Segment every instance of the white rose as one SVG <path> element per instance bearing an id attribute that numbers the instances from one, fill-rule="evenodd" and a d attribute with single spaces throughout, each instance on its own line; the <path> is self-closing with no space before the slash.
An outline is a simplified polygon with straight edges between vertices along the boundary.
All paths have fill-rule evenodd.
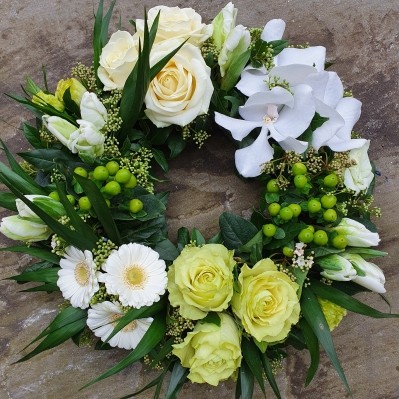
<path id="1" fill-rule="evenodd" d="M 356 165 L 350 167 L 345 170 L 344 177 L 344 183 L 346 187 L 352 190 L 357 194 L 364 190 L 367 190 L 374 178 L 374 175 L 372 171 L 372 167 L 367 153 L 370 145 L 370 140 L 366 140 L 368 141 L 360 148 L 352 149 L 349 153 L 350 159 L 356 160 Z"/>
<path id="2" fill-rule="evenodd" d="M 185 44 L 156 77 L 151 82 L 145 98 L 146 109 L 145 112 L 148 118 L 158 127 L 165 127 L 173 124 L 184 126 L 194 120 L 198 115 L 205 114 L 208 110 L 213 90 L 213 86 L 210 77 L 210 69 L 205 63 L 199 49 L 191 44 Z M 151 65 L 155 64 L 179 45 L 179 40 L 172 40 L 163 42 L 153 48 L 151 56 Z"/>
<path id="3" fill-rule="evenodd" d="M 98 77 L 104 85 L 104 90 L 123 89 L 126 80 L 133 69 L 138 58 L 138 40 L 127 31 L 116 31 L 111 37 L 109 41 L 102 50 L 100 58 L 100 65 L 98 69 Z"/>
<path id="4" fill-rule="evenodd" d="M 203 23 L 200 15 L 191 8 L 185 8 L 161 6 L 152 7 L 148 12 L 148 24 L 150 28 L 160 10 L 160 16 L 158 28 L 156 35 L 155 43 L 159 43 L 166 40 L 175 39 L 179 39 L 183 41 L 187 39 L 189 43 L 198 46 L 200 45 L 212 35 L 212 25 L 207 25 Z M 144 37 L 144 20 L 140 19 L 136 19 L 136 25 L 137 33 L 140 37 Z"/>

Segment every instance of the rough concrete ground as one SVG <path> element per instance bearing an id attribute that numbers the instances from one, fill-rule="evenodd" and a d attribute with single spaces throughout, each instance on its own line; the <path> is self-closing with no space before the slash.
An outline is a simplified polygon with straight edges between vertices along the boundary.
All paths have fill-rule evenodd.
<path id="1" fill-rule="evenodd" d="M 363 103 L 363 115 L 356 129 L 372 141 L 371 154 L 381 175 L 377 180 L 376 201 L 383 211 L 383 216 L 378 222 L 382 239 L 381 249 L 389 252 L 389 256 L 377 262 L 384 270 L 387 280 L 386 286 L 393 311 L 399 312 L 399 274 L 397 268 L 398 259 L 399 185 L 398 85 L 399 77 L 399 4 L 397 0 L 301 0 L 235 0 L 239 13 L 238 22 L 248 26 L 262 26 L 271 18 L 282 17 L 287 23 L 286 36 L 298 43 L 308 42 L 312 45 L 326 45 L 329 59 L 336 61 L 333 68 Z M 12 365 L 20 356 L 18 352 L 46 326 L 56 313 L 60 299 L 57 295 L 16 293 L 19 287 L 14 283 L 2 280 L 0 291 L 0 399 L 115 398 L 131 393 L 150 380 L 150 375 L 137 365 L 82 392 L 77 392 L 78 388 L 123 357 L 124 351 L 95 352 L 88 348 L 77 348 L 70 342 L 22 364 Z M 26 73 L 39 81 L 41 65 L 46 65 L 51 86 L 67 74 L 76 61 L 89 62 L 91 55 L 91 33 L 96 2 L 83 0 L 1 0 L 0 5 L 0 92 L 17 92 Z M 259 187 L 241 182 L 233 173 L 233 149 L 220 137 L 213 137 L 202 151 L 190 151 L 173 163 L 169 174 L 171 195 L 169 213 L 172 237 L 178 227 L 195 225 L 210 235 L 217 227 L 217 217 L 223 210 L 230 209 L 238 213 L 247 211 L 257 199 Z M 350 314 L 334 333 L 335 344 L 355 399 L 399 399 L 399 320 L 374 320 Z M 324 354 L 317 377 L 306 390 L 303 386 L 309 358 L 292 350 L 283 370 L 277 377 L 284 399 L 337 399 L 347 397 L 334 370 Z M 32 116 L 1 95 L 1 137 L 17 152 L 25 145 L 18 129 L 20 123 Z M 225 383 L 216 388 L 187 385 L 183 390 L 181 398 L 234 398 L 233 383 Z M 157 1 L 118 0 L 114 21 L 115 28 L 120 13 L 123 27 L 128 28 L 128 19 L 142 17 L 143 4 L 148 8 L 156 5 Z M 197 2 L 193 0 L 174 2 L 167 0 L 162 4 L 194 7 L 208 21 L 226 4 L 222 0 Z M 30 259 L 25 256 L 0 253 L 0 279 L 17 273 Z M 377 296 L 369 295 L 366 300 L 368 304 L 386 311 L 386 306 Z M 258 391 L 256 398 L 263 397 Z"/>

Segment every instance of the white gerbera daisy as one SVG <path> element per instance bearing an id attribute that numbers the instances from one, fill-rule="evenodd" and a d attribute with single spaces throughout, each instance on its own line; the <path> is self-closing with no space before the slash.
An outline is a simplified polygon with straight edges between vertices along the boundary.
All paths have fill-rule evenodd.
<path id="1" fill-rule="evenodd" d="M 57 284 L 61 291 L 64 298 L 70 301 L 72 306 L 84 309 L 88 307 L 91 297 L 100 289 L 96 275 L 96 266 L 93 260 L 93 256 L 91 252 L 87 250 L 83 252 L 75 247 L 69 245 L 65 250 L 66 254 L 60 261 L 61 270 L 59 270 Z"/>
<path id="2" fill-rule="evenodd" d="M 158 301 L 165 291 L 167 283 L 166 266 L 164 261 L 159 259 L 158 253 L 145 245 L 129 243 L 120 246 L 118 250 L 111 253 L 103 266 L 103 270 L 107 273 L 100 274 L 99 281 L 104 282 L 108 294 L 118 295 L 119 299 L 123 306 L 131 306 L 137 308 L 144 306 L 149 306 Z"/>
<path id="3" fill-rule="evenodd" d="M 113 302 L 106 301 L 92 305 L 88 312 L 87 326 L 94 332 L 94 334 L 104 342 L 112 332 L 117 323 L 118 319 L 124 315 L 121 306 L 118 302 Z M 142 319 L 137 319 L 131 322 L 111 338 L 108 342 L 112 347 L 117 347 L 127 349 L 134 349 L 138 344 L 150 326 L 154 318 L 144 318 Z"/>

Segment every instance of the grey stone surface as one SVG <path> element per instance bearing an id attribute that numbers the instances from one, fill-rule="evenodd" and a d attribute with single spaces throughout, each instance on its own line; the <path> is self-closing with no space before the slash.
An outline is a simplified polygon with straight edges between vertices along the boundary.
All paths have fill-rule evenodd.
<path id="1" fill-rule="evenodd" d="M 387 288 L 393 311 L 399 312 L 398 236 L 399 182 L 398 88 L 399 74 L 399 3 L 395 0 L 299 0 L 238 0 L 234 2 L 239 11 L 238 21 L 247 26 L 261 26 L 271 18 L 281 17 L 287 21 L 287 37 L 298 43 L 308 42 L 312 45 L 326 45 L 329 59 L 335 61 L 334 68 L 363 104 L 363 115 L 356 129 L 372 140 L 371 155 L 382 174 L 377 180 L 376 203 L 382 207 L 383 217 L 378 221 L 382 240 L 381 249 L 388 251 L 390 256 L 378 262 L 387 277 Z M 77 348 L 70 342 L 40 355 L 26 363 L 12 365 L 20 356 L 19 351 L 50 322 L 56 313 L 60 298 L 56 295 L 18 293 L 19 285 L 3 280 L 0 284 L 0 399 L 115 398 L 131 393 L 154 377 L 137 365 L 82 392 L 78 392 L 78 388 L 123 357 L 124 351 L 95 352 L 88 348 Z M 51 86 L 67 74 L 76 61 L 89 62 L 91 55 L 91 34 L 95 2 L 83 0 L 1 0 L 0 5 L 0 93 L 17 92 L 26 73 L 39 81 L 41 65 L 46 65 Z M 173 163 L 169 174 L 171 195 L 168 213 L 172 238 L 179 226 L 197 226 L 209 236 L 217 230 L 217 217 L 224 209 L 245 214 L 256 201 L 260 191 L 259 186 L 243 182 L 233 174 L 233 148 L 221 137 L 213 137 L 202 151 L 190 151 Z M 399 399 L 399 320 L 374 320 L 350 314 L 334 332 L 336 347 L 356 399 Z M 324 354 L 317 377 L 307 389 L 303 388 L 308 360 L 307 356 L 292 350 L 278 380 L 284 399 L 337 399 L 347 397 L 338 377 Z M 1 95 L 0 135 L 16 152 L 26 146 L 17 127 L 31 115 Z M 230 381 L 215 388 L 187 384 L 182 392 L 181 398 L 234 398 L 234 387 Z M 123 26 L 127 27 L 129 18 L 142 17 L 143 3 L 147 8 L 157 5 L 156 1 L 119 0 L 113 22 L 115 28 L 120 14 Z M 30 261 L 29 257 L 0 253 L 0 278 L 6 278 L 21 270 Z M 224 1 L 181 1 L 176 3 L 169 0 L 163 4 L 194 7 L 208 21 L 225 5 Z M 375 295 L 361 297 L 370 305 L 386 310 L 383 302 Z M 10 244 L 3 238 L 2 245 Z M 263 397 L 257 390 L 256 398 Z"/>

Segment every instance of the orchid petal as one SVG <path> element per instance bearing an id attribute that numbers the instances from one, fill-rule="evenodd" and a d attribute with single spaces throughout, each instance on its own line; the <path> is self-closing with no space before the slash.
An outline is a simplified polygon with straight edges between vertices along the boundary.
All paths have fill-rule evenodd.
<path id="1" fill-rule="evenodd" d="M 252 144 L 247 147 L 237 150 L 235 154 L 235 159 L 236 167 L 239 173 L 244 177 L 255 177 L 260 175 L 262 171 L 261 165 L 273 159 L 273 155 L 274 151 L 268 141 L 267 129 L 262 129 L 258 137 Z"/>
<path id="2" fill-rule="evenodd" d="M 340 138 L 349 140 L 351 137 L 351 133 L 355 124 L 359 120 L 361 113 L 361 107 L 362 103 L 358 100 L 350 97 L 346 97 L 341 99 L 338 104 L 336 108 L 337 112 L 342 116 L 345 122 L 344 126 L 337 134 Z"/>
<path id="3" fill-rule="evenodd" d="M 310 86 L 306 85 L 299 85 L 292 89 L 294 96 L 294 105 L 292 108 L 284 107 L 280 113 L 278 120 L 274 125 L 277 132 L 286 138 L 291 137 L 295 138 L 302 134 L 309 126 L 312 119 L 315 113 L 315 103 Z"/>
<path id="4" fill-rule="evenodd" d="M 304 83 L 308 84 L 312 87 L 314 96 L 323 102 L 327 105 L 335 108 L 343 96 L 344 92 L 343 84 L 338 76 L 335 72 L 328 72 L 325 71 L 310 75 L 306 79 Z"/>
<path id="5" fill-rule="evenodd" d="M 316 112 L 322 116 L 328 118 L 322 125 L 314 130 L 313 135 L 312 142 L 312 146 L 317 150 L 324 145 L 328 145 L 329 142 L 344 125 L 345 123 L 343 119 L 339 113 L 332 108 L 323 103 L 321 100 L 315 99 L 316 107 Z"/>
<path id="6" fill-rule="evenodd" d="M 280 52 L 277 58 L 277 64 L 275 65 L 281 66 L 293 64 L 302 64 L 306 65 L 315 66 L 318 71 L 323 71 L 325 62 L 326 52 L 326 48 L 322 46 L 315 46 L 302 49 L 292 48 L 286 48 Z"/>
<path id="7" fill-rule="evenodd" d="M 259 69 L 253 68 L 247 68 L 242 71 L 240 80 L 237 84 L 236 87 L 240 92 L 249 97 L 258 92 L 262 92 L 269 91 L 269 89 L 265 81 L 267 78 L 267 74 L 264 68 Z"/>
<path id="8" fill-rule="evenodd" d="M 291 65 L 280 66 L 272 68 L 269 73 L 269 79 L 272 79 L 273 77 L 277 77 L 281 80 L 285 80 L 292 86 L 304 83 L 308 76 L 317 73 L 317 69 L 313 66 L 301 64 L 289 64 Z"/>
<path id="9" fill-rule="evenodd" d="M 326 145 L 330 147 L 333 151 L 340 152 L 349 151 L 349 150 L 361 148 L 368 141 L 365 139 L 357 139 L 343 140 L 336 136 L 333 137 L 333 138 L 326 143 Z"/>
<path id="10" fill-rule="evenodd" d="M 282 19 L 273 19 L 269 21 L 268 21 L 265 26 L 261 35 L 261 39 L 267 42 L 278 40 L 281 40 L 285 30 L 286 24 Z"/>
<path id="11" fill-rule="evenodd" d="M 262 121 L 249 121 L 238 119 L 232 118 L 222 114 L 215 112 L 215 122 L 226 129 L 230 131 L 234 139 L 240 141 L 250 133 L 254 129 L 258 127 L 262 126 Z"/>

